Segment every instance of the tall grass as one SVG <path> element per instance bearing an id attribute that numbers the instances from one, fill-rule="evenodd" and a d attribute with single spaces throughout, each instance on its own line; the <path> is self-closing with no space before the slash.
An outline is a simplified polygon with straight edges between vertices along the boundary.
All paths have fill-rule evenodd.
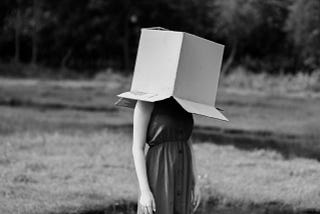
<path id="1" fill-rule="evenodd" d="M 309 73 L 286 74 L 271 75 L 264 72 L 256 74 L 249 72 L 242 67 L 238 67 L 232 72 L 228 75 L 221 77 L 221 84 L 223 87 L 236 89 L 249 90 L 253 90 L 258 92 L 262 92 L 268 94 L 285 95 L 287 96 L 291 94 L 304 95 L 313 95 L 316 93 L 320 93 L 320 71 L 315 72 L 308 74 Z"/>

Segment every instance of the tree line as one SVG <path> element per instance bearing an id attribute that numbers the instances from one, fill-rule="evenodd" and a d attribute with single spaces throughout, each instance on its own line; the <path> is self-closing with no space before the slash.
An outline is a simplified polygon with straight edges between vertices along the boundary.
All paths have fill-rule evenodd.
<path id="1" fill-rule="evenodd" d="M 223 72 L 229 72 L 234 66 L 241 65 L 252 71 L 257 72 L 265 71 L 271 73 L 288 72 L 292 73 L 300 71 L 306 72 L 319 71 L 320 65 L 320 0 L 179 0 L 77 0 L 1 0 L 0 5 L 0 58 L 3 63 L 23 63 L 60 68 L 69 68 L 81 72 L 87 70 L 95 71 L 108 67 L 130 72 L 134 65 L 141 27 L 148 27 L 159 26 L 172 30 L 185 31 L 226 45 L 224 60 Z"/>

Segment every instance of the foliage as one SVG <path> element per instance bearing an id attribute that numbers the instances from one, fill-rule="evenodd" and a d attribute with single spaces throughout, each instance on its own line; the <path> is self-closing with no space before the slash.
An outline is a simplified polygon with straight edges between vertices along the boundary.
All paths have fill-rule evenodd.
<path id="1" fill-rule="evenodd" d="M 289 34 L 295 45 L 297 54 L 301 58 L 298 63 L 301 63 L 302 65 L 311 69 L 315 69 L 319 67 L 320 63 L 320 7 L 320 1 L 316 0 L 302 1 L 304 0 L 298 0 L 291 6 L 291 13 L 287 21 L 287 30 L 291 33 Z"/>
<path id="2" fill-rule="evenodd" d="M 5 0 L 0 2 L 1 9 L 0 22 L 0 60 L 5 63 L 15 62 L 15 64 L 22 63 L 39 64 L 50 67 L 69 68 L 82 73 L 96 71 L 108 67 L 127 71 L 133 68 L 141 28 L 145 27 L 160 26 L 173 30 L 185 31 L 226 45 L 224 70 L 241 65 L 250 70 L 257 72 L 264 71 L 273 73 L 284 72 L 313 71 L 320 67 L 320 4 L 318 0 L 305 1 L 301 0 L 272 0 L 268 1 L 254 0 L 186 0 L 175 1 L 163 0 L 141 0 L 137 1 L 127 0 L 118 1 L 114 0 L 66 0 L 62 1 L 36 0 L 21 0 L 13 1 Z"/>
<path id="3" fill-rule="evenodd" d="M 232 64 L 238 49 L 240 45 L 239 43 L 245 38 L 249 36 L 253 29 L 257 26 L 260 21 L 260 15 L 257 10 L 254 6 L 254 1 L 240 0 L 236 1 L 232 0 L 218 0 L 217 3 L 217 10 L 218 8 L 217 16 L 216 29 L 217 33 L 221 34 L 225 38 L 226 38 L 231 50 L 229 57 L 224 67 L 223 72 L 228 71 L 231 64 Z M 247 24 L 250 22 L 250 25 Z"/>

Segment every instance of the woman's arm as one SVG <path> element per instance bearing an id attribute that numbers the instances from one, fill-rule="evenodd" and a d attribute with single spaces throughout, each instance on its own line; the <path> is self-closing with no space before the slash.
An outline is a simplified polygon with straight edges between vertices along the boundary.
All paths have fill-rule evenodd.
<path id="1" fill-rule="evenodd" d="M 146 135 L 149 122 L 152 111 L 154 107 L 154 103 L 150 102 L 140 101 L 138 100 L 135 107 L 134 111 L 133 122 L 133 140 L 132 151 L 134 162 L 136 173 L 138 179 L 141 196 L 140 201 L 143 206 L 148 206 L 154 210 L 155 206 L 153 196 L 150 189 L 147 177 L 145 157 L 145 151 Z M 153 211 L 149 210 L 149 214 Z"/>

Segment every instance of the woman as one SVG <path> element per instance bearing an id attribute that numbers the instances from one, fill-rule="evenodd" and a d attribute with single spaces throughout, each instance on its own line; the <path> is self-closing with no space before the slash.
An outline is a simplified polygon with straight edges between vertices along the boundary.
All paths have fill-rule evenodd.
<path id="1" fill-rule="evenodd" d="M 167 99 L 155 102 L 137 101 L 134 111 L 133 124 L 134 122 L 133 133 L 133 143 L 132 150 L 136 173 L 138 180 L 140 191 L 137 214 L 150 214 L 154 213 L 159 214 L 189 214 L 194 212 L 197 208 L 200 202 L 200 195 L 195 168 L 193 153 L 190 137 L 193 129 L 194 122 L 192 114 L 182 108 L 173 97 Z M 149 144 L 149 148 L 145 156 L 145 144 Z"/>

